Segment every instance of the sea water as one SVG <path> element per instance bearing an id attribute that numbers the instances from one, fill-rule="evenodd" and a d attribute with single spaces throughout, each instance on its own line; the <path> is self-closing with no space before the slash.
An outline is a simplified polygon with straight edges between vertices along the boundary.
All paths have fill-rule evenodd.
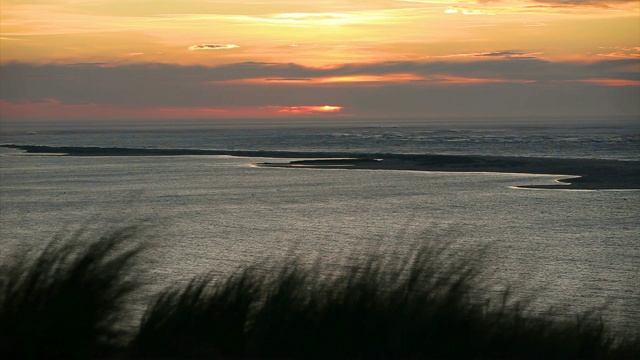
<path id="1" fill-rule="evenodd" d="M 167 121 L 44 122 L 0 123 L 0 143 L 60 146 L 101 146 L 157 148 L 185 148 L 233 150 L 337 151 L 371 153 L 466 154 L 577 158 L 594 158 L 632 160 L 640 160 L 640 120 L 635 118 L 564 118 L 558 119 L 494 120 L 488 119 L 412 120 L 352 120 L 348 119 L 300 120 L 288 119 L 278 120 L 224 120 L 210 121 L 181 120 Z"/>
<path id="2" fill-rule="evenodd" d="M 640 191 L 582 191 L 514 189 L 514 185 L 553 184 L 558 175 L 264 168 L 251 165 L 275 159 L 219 156 L 85 157 L 25 155 L 16 150 L 0 148 L 0 259 L 15 250 L 40 249 L 57 233 L 84 227 L 103 227 L 107 224 L 146 223 L 156 227 L 142 256 L 149 271 L 145 277 L 156 289 L 185 282 L 195 275 L 213 271 L 221 277 L 247 265 L 292 259 L 311 264 L 319 261 L 334 266 L 357 263 L 369 254 L 392 254 L 401 260 L 424 243 L 450 241 L 462 252 L 471 253 L 484 249 L 482 263 L 489 279 L 485 283 L 487 293 L 499 293 L 508 287 L 523 297 L 535 295 L 538 308 L 556 307 L 569 314 L 605 306 L 605 319 L 621 331 L 633 329 L 640 323 L 640 236 Z M 622 125 L 596 124 L 568 126 L 446 128 L 442 125 L 417 127 L 352 127 L 250 128 L 192 123 L 160 127 L 138 122 L 136 126 L 36 125 L 3 126 L 1 143 L 52 145 L 316 151 L 339 151 L 415 153 L 448 153 L 639 159 L 638 129 L 633 122 Z"/>

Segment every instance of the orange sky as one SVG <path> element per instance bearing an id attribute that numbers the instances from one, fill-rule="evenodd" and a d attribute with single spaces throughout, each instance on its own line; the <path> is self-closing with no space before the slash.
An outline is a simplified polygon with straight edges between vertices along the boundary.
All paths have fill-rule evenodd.
<path id="1" fill-rule="evenodd" d="M 211 0 L 71 0 L 3 0 L 0 4 L 0 60 L 3 80 L 0 113 L 3 119 L 162 117 L 322 116 L 409 116 L 578 115 L 597 111 L 603 114 L 640 115 L 640 106 L 635 98 L 640 94 L 640 2 L 619 0 L 504 0 L 500 1 L 450 0 L 233 1 Z M 228 99 L 220 94 L 221 87 L 244 99 Z M 127 100 L 117 93 L 136 88 Z M 114 72 L 120 76 L 96 83 Z M 510 99 L 518 104 L 505 103 L 501 98 Z M 527 99 L 541 103 L 527 105 Z M 229 69 L 228 77 L 219 74 Z M 443 104 L 439 97 L 450 99 Z"/>

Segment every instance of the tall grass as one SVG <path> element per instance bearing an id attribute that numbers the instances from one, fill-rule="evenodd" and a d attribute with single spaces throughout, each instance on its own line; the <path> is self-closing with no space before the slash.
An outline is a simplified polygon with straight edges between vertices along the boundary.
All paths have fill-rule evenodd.
<path id="1" fill-rule="evenodd" d="M 126 315 L 125 297 L 137 285 L 130 275 L 139 248 L 123 246 L 132 236 L 132 229 L 128 228 L 108 234 L 89 244 L 50 246 L 35 261 L 14 264 L 2 273 L 0 304 L 0 357 L 49 357 L 82 358 L 108 356 L 139 358 L 489 358 L 500 357 L 537 358 L 632 358 L 640 356 L 640 342 L 637 337 L 615 338 L 596 313 L 585 313 L 570 321 L 543 315 L 532 315 L 523 302 L 514 302 L 506 292 L 504 301 L 496 303 L 477 301 L 482 284 L 478 279 L 479 267 L 467 257 L 451 258 L 452 248 L 433 246 L 422 247 L 412 258 L 396 260 L 373 257 L 367 262 L 341 271 L 330 272 L 320 266 L 310 268 L 294 263 L 274 268 L 248 267 L 219 282 L 214 273 L 197 276 L 185 286 L 168 288 L 154 298 L 130 342 L 123 348 L 117 348 L 122 335 L 115 326 L 119 317 Z"/>
<path id="2" fill-rule="evenodd" d="M 218 287 L 211 287 L 211 276 L 195 277 L 185 288 L 170 289 L 160 294 L 150 307 L 143 320 L 137 335 L 131 346 L 133 353 L 136 357 L 216 357 L 222 356 L 227 357 L 243 354 L 245 347 L 245 330 L 249 315 L 249 307 L 255 303 L 260 286 L 257 277 L 251 276 L 249 270 L 231 277 Z"/>
<path id="3" fill-rule="evenodd" d="M 182 289 L 167 290 L 149 310 L 141 325 L 138 338 L 131 344 L 137 356 L 193 358 L 211 356 L 251 358 L 478 358 L 510 357 L 527 358 L 608 358 L 637 356 L 640 352 L 638 339 L 622 340 L 614 338 L 595 314 L 586 313 L 572 321 L 558 321 L 546 316 L 528 314 L 523 303 L 507 306 L 507 299 L 501 304 L 477 303 L 473 294 L 478 269 L 474 263 L 462 258 L 452 262 L 444 255 L 444 248 L 425 247 L 409 262 L 386 262 L 374 259 L 362 266 L 354 266 L 346 272 L 332 277 L 322 275 L 294 264 L 285 265 L 275 276 L 268 276 L 255 269 L 245 270 L 221 284 L 215 284 L 209 276 L 201 278 Z"/>
<path id="4" fill-rule="evenodd" d="M 97 356 L 105 356 L 115 349 L 125 333 L 118 329 L 118 322 L 125 312 L 125 298 L 138 285 L 133 277 L 134 258 L 140 250 L 140 246 L 131 246 L 131 240 L 136 232 L 136 227 L 126 227 L 103 234 L 96 239 L 87 231 L 79 231 L 66 238 L 56 238 L 36 257 L 16 256 L 12 262 L 3 266 L 0 276 L 0 358 L 87 358 Z"/>

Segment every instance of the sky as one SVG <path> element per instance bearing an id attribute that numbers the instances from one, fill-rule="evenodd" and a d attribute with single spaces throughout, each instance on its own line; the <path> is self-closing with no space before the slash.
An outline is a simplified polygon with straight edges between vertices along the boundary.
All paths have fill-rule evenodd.
<path id="1" fill-rule="evenodd" d="M 259 1 L 233 0 L 4 0 L 0 1 L 0 121 L 61 120 L 259 118 L 383 118 L 504 117 L 625 116 L 640 117 L 640 0 L 366 0 L 315 1 L 285 0 Z"/>

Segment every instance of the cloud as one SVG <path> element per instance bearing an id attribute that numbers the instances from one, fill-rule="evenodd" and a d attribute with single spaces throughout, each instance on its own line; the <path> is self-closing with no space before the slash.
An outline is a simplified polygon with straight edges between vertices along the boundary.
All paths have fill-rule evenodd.
<path id="1" fill-rule="evenodd" d="M 494 57 L 505 58 L 526 59 L 531 59 L 536 58 L 537 55 L 542 55 L 542 52 L 526 52 L 507 50 L 505 51 L 487 52 L 470 54 L 471 56 L 478 57 Z"/>
<path id="2" fill-rule="evenodd" d="M 115 105 L 111 104 L 66 104 L 55 98 L 35 99 L 33 101 L 11 102 L 0 98 L 0 108 L 4 117 L 10 118 L 27 118 L 31 120 L 46 120 L 50 119 L 81 120 L 91 118 L 88 114 L 92 114 L 100 119 L 118 119 L 122 120 L 152 118 L 157 119 L 174 119 L 207 118 L 218 116 L 229 116 L 231 112 L 227 109 L 219 108 L 191 107 L 172 107 L 156 106 L 148 107 Z"/>
<path id="3" fill-rule="evenodd" d="M 615 4 L 632 3 L 638 0 L 532 0 L 535 2 L 540 3 L 557 5 L 564 6 L 605 6 L 608 4 Z"/>
<path id="4" fill-rule="evenodd" d="M 328 20 L 334 20 L 338 19 L 340 20 L 350 17 L 346 14 L 336 13 L 281 13 L 273 16 L 273 18 L 278 19 L 282 19 L 300 21 L 318 21 L 322 22 Z"/>
<path id="5" fill-rule="evenodd" d="M 615 86 L 613 87 L 622 86 L 631 86 L 636 87 L 640 86 L 640 80 L 613 79 L 585 79 L 583 80 L 576 80 L 580 82 L 596 84 L 604 86 Z"/>
<path id="6" fill-rule="evenodd" d="M 275 106 L 271 105 L 266 107 L 268 109 L 275 110 L 280 113 L 293 114 L 309 114 L 338 113 L 343 110 L 343 106 L 329 105 L 323 105 L 301 106 Z"/>
<path id="7" fill-rule="evenodd" d="M 551 114 L 638 114 L 640 94 L 640 58 L 606 58 L 593 62 L 569 61 L 550 61 L 533 58 L 519 58 L 525 51 L 505 50 L 453 59 L 439 59 L 432 61 L 377 62 L 324 67 L 311 67 L 290 63 L 269 63 L 253 62 L 211 66 L 187 66 L 164 64 L 84 64 L 80 65 L 7 63 L 0 65 L 1 74 L 0 91 L 4 104 L 2 108 L 3 117 L 18 117 L 21 109 L 25 110 L 23 117 L 29 117 L 28 107 L 15 105 L 42 103 L 44 99 L 56 99 L 55 103 L 46 102 L 46 107 L 81 112 L 87 117 L 98 116 L 100 112 L 89 109 L 109 109 L 114 114 L 119 109 L 200 109 L 197 114 L 223 114 L 223 109 L 261 109 L 272 114 L 338 114 L 344 106 L 349 113 L 364 116 L 469 116 L 473 115 L 508 116 Z M 17 111 L 8 114 L 9 104 Z M 42 104 L 43 117 L 55 112 L 45 112 Z M 204 109 L 218 109 L 215 113 Z"/>
<path id="8" fill-rule="evenodd" d="M 478 9 L 471 9 L 463 7 L 459 7 L 455 6 L 457 7 L 450 7 L 442 11 L 446 14 L 453 14 L 474 15 L 495 15 L 495 13 L 482 10 Z"/>
<path id="9" fill-rule="evenodd" d="M 534 59 L 538 58 L 538 55 L 542 55 L 544 52 L 529 52 L 514 50 L 503 50 L 501 51 L 483 52 L 463 53 L 446 55 L 436 56 L 432 56 L 432 58 L 443 58 L 466 57 L 481 57 L 492 58 L 515 59 Z"/>
<path id="10" fill-rule="evenodd" d="M 264 23 L 278 25 L 313 26 L 330 25 L 368 24 L 370 25 L 382 21 L 388 21 L 390 16 L 394 9 L 365 9 L 350 11 L 343 7 L 337 12 L 288 12 L 246 16 L 235 16 L 234 19 L 245 23 Z"/>
<path id="11" fill-rule="evenodd" d="M 265 81 L 278 82 L 308 82 L 313 80 L 310 78 L 266 78 Z"/>
<path id="12" fill-rule="evenodd" d="M 100 94 L 107 90 L 115 92 L 110 97 L 117 97 L 118 92 L 126 93 L 126 89 L 151 87 L 154 91 L 172 92 L 172 84 L 186 88 L 201 88 L 209 84 L 214 87 L 218 81 L 247 81 L 248 85 L 255 84 L 256 78 L 261 83 L 274 86 L 313 85 L 320 83 L 339 83 L 376 82 L 401 83 L 443 77 L 501 79 L 509 81 L 527 80 L 536 82 L 608 78 L 638 80 L 640 59 L 634 58 L 611 59 L 607 58 L 593 62 L 569 61 L 549 61 L 532 57 L 536 53 L 512 50 L 455 55 L 467 58 L 463 61 L 459 60 L 438 59 L 434 61 L 405 61 L 347 64 L 331 67 L 312 67 L 291 63 L 248 62 L 213 66 L 186 66 L 166 64 L 134 64 L 120 65 L 101 63 L 80 63 L 68 65 L 57 64 L 37 65 L 21 63 L 9 63 L 1 65 L 3 80 L 0 84 L 3 98 L 16 97 L 23 90 L 42 99 L 52 97 L 50 93 L 72 93 L 79 97 L 93 93 Z M 76 91 L 83 86 L 92 87 L 89 91 Z"/>
<path id="13" fill-rule="evenodd" d="M 70 63 L 66 65 L 69 66 L 88 67 L 101 67 L 109 65 L 109 63 L 103 62 L 80 62 L 78 63 Z"/>
<path id="14" fill-rule="evenodd" d="M 346 83 L 351 85 L 361 83 L 399 83 L 413 81 L 425 81 L 429 79 L 422 76 L 418 76 L 414 74 L 398 74 L 392 73 L 390 74 L 371 75 L 363 74 L 356 74 L 344 76 L 326 76 L 299 78 L 258 78 L 236 79 L 217 81 L 213 81 L 213 83 L 247 83 L 258 84 L 266 82 L 299 84 L 310 85 L 335 84 Z"/>
<path id="15" fill-rule="evenodd" d="M 615 58 L 640 58 L 640 47 L 632 47 L 628 48 L 622 47 L 615 47 L 611 48 L 602 48 L 605 52 L 596 55 L 600 56 Z"/>
<path id="16" fill-rule="evenodd" d="M 187 48 L 192 51 L 198 51 L 217 50 L 223 50 L 228 49 L 239 48 L 239 46 L 234 44 L 202 44 L 198 45 L 193 45 Z"/>
<path id="17" fill-rule="evenodd" d="M 21 38 L 16 38 L 10 37 L 0 36 L 0 40 L 7 41 L 32 41 L 30 40 L 29 40 Z"/>

